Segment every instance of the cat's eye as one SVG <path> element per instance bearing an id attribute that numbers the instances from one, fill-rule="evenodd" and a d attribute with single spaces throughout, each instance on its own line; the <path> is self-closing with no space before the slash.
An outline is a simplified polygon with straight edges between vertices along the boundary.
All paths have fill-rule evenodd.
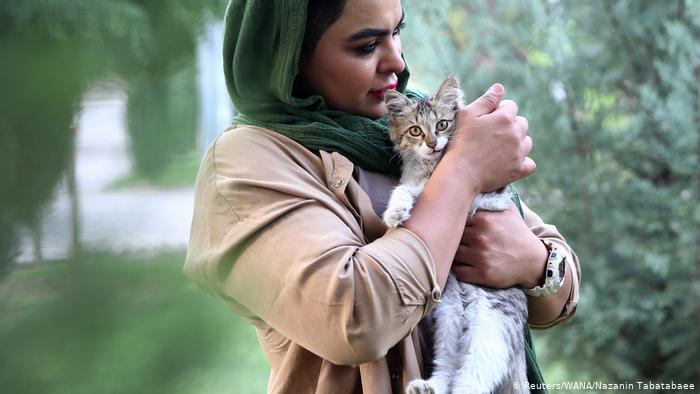
<path id="1" fill-rule="evenodd" d="M 439 131 L 443 131 L 447 128 L 449 124 L 448 121 L 443 119 L 444 120 L 439 121 L 436 126 L 438 132 Z"/>
<path id="2" fill-rule="evenodd" d="M 422 135 L 422 131 L 420 127 L 416 126 L 413 126 L 409 128 L 408 132 L 411 136 L 416 137 L 418 137 Z"/>

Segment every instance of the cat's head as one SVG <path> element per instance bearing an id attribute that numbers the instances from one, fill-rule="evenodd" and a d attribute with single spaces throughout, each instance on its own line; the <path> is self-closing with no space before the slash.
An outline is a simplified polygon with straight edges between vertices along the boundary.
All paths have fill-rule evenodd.
<path id="1" fill-rule="evenodd" d="M 433 96 L 417 101 L 413 101 L 397 91 L 393 90 L 386 91 L 385 100 L 389 113 L 389 129 L 390 137 L 396 150 L 404 156 L 411 156 L 426 160 L 438 160 L 442 155 L 446 145 L 454 129 L 455 118 L 462 104 L 462 93 L 457 80 L 454 76 L 449 76 L 440 86 Z"/>

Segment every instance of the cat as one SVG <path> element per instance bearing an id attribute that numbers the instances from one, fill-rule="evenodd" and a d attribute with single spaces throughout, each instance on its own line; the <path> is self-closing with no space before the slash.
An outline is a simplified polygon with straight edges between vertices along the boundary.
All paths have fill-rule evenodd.
<path id="1" fill-rule="evenodd" d="M 417 379 L 409 383 L 405 391 L 410 394 L 475 393 L 529 393 L 526 369 L 524 326 L 527 320 L 527 302 L 525 294 L 520 288 L 491 289 L 460 282 L 450 273 L 440 301 L 429 315 L 434 331 L 433 374 L 428 380 Z M 462 106 L 462 92 L 456 79 L 451 75 L 440 86 L 433 96 L 415 101 L 394 90 L 386 91 L 385 102 L 389 112 L 389 132 L 394 148 L 401 156 L 403 163 L 399 185 L 393 190 L 382 219 L 388 227 L 396 227 L 409 218 L 411 209 L 443 154 L 455 127 L 456 116 Z M 493 192 L 477 195 L 470 208 L 470 217 L 478 210 L 501 211 L 510 205 L 511 193 L 506 187 Z"/>

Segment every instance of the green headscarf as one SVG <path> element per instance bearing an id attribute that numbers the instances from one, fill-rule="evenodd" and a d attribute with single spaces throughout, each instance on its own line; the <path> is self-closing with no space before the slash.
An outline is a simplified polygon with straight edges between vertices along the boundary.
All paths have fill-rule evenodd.
<path id="1" fill-rule="evenodd" d="M 400 174 L 400 161 L 394 154 L 388 134 L 386 117 L 375 120 L 345 112 L 328 109 L 322 97 L 316 95 L 306 98 L 293 97 L 292 92 L 305 31 L 308 0 L 231 0 L 226 11 L 223 49 L 225 78 L 229 94 L 238 113 L 233 123 L 256 125 L 273 130 L 293 139 L 311 150 L 337 151 L 357 165 L 368 170 L 396 175 Z M 397 90 L 404 92 L 411 97 L 418 97 L 418 93 L 405 91 L 409 76 L 407 67 L 398 77 Z"/>

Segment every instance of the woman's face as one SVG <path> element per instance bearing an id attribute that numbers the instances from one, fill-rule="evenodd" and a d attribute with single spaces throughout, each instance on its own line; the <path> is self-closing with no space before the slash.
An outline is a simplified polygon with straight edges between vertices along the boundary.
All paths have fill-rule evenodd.
<path id="1" fill-rule="evenodd" d="M 330 108 L 377 119 L 387 113 L 384 97 L 385 90 L 396 87 L 398 73 L 404 69 L 405 65 L 401 57 L 401 43 L 399 34 L 403 23 L 403 12 L 400 0 L 347 0 L 343 13 L 340 17 L 320 38 L 311 58 L 303 58 L 300 62 L 299 83 L 304 93 L 322 95 Z"/>

